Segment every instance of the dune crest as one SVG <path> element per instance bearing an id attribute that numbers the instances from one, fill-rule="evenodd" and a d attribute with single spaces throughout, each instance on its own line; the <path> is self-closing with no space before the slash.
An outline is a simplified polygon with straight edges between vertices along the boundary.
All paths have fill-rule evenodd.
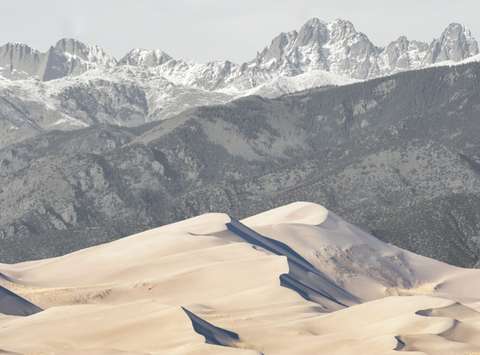
<path id="1" fill-rule="evenodd" d="M 224 214 L 207 214 L 60 257 L 10 265 L 0 263 L 0 353 L 43 354 L 286 354 L 361 354 L 386 355 L 406 351 L 422 354 L 464 354 L 480 352 L 480 270 L 461 269 L 383 243 L 315 203 L 299 202 L 268 211 L 239 221 Z M 25 306 L 35 307 L 26 312 Z"/>

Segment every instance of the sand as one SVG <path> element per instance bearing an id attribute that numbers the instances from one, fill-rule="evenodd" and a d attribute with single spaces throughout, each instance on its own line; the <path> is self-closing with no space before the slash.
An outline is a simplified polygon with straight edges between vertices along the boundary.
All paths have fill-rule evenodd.
<path id="1" fill-rule="evenodd" d="M 299 201 L 240 221 L 259 235 L 280 245 L 279 250 L 262 247 L 227 229 L 230 218 L 224 214 L 207 214 L 60 257 L 11 265 L 0 264 L 0 285 L 15 293 L 15 300 L 27 301 L 45 310 L 28 316 L 12 315 L 15 304 L 9 303 L 10 315 L 0 314 L 0 354 L 320 354 L 395 354 L 405 350 L 413 354 L 465 355 L 480 352 L 480 271 L 458 268 L 405 251 L 377 240 L 319 205 Z M 282 282 L 286 274 L 293 284 Z"/>

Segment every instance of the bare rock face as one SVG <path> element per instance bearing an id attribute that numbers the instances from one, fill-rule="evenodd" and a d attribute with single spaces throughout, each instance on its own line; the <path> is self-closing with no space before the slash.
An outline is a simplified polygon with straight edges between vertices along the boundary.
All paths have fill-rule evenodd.
<path id="1" fill-rule="evenodd" d="M 50 47 L 48 51 L 43 53 L 33 49 L 24 44 L 10 43 L 0 47 L 0 64 L 2 76 L 12 79 L 19 79 L 34 78 L 39 80 L 46 81 L 65 77 L 71 75 L 78 75 L 88 70 L 102 68 L 114 67 L 117 63 L 115 59 L 107 54 L 104 50 L 97 46 L 89 46 L 73 39 L 61 39 L 54 47 Z"/>
<path id="2" fill-rule="evenodd" d="M 457 23 L 453 23 L 446 28 L 439 39 L 434 40 L 430 45 L 429 52 L 424 63 L 436 63 L 444 61 L 450 61 L 457 62 L 479 53 L 478 42 L 473 37 L 469 29 L 462 25 Z"/>
<path id="3" fill-rule="evenodd" d="M 79 75 L 89 70 L 98 69 L 106 69 L 111 68 L 117 65 L 116 59 L 109 55 L 101 48 L 97 46 L 90 46 L 73 39 L 61 39 L 55 46 L 50 48 L 46 54 L 47 60 L 45 66 L 43 77 L 43 81 L 47 81 L 61 78 L 69 76 L 74 76 Z"/>
<path id="4" fill-rule="evenodd" d="M 17 43 L 8 43 L 0 47 L 0 72 L 2 76 L 11 79 L 22 79 L 32 77 L 39 79 L 43 78 L 42 72 L 45 64 L 45 54 L 34 49 L 25 44 Z"/>
<path id="5" fill-rule="evenodd" d="M 390 73 L 396 71 L 401 71 L 418 68 L 422 66 L 429 49 L 429 47 L 427 43 L 416 41 L 410 41 L 404 36 L 402 36 L 398 39 L 390 43 L 382 52 L 379 57 L 380 73 Z"/>

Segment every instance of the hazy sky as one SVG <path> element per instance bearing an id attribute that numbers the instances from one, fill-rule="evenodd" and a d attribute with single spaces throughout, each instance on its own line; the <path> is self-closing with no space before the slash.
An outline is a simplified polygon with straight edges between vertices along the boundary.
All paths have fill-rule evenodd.
<path id="1" fill-rule="evenodd" d="M 357 29 L 367 34 L 376 45 L 383 45 L 403 34 L 413 39 L 430 41 L 433 37 L 437 37 L 450 22 L 460 22 L 470 27 L 474 35 L 480 38 L 480 0 L 269 0 L 53 0 L 0 0 L 0 42 L 17 41 L 26 43 L 40 50 L 45 50 L 59 39 L 65 37 L 73 37 L 88 43 L 99 44 L 118 58 L 134 47 L 162 49 L 175 57 L 200 61 L 215 59 L 228 59 L 239 62 L 251 59 L 278 33 L 298 28 L 310 18 L 317 17 L 327 21 L 337 18 L 352 20 Z"/>

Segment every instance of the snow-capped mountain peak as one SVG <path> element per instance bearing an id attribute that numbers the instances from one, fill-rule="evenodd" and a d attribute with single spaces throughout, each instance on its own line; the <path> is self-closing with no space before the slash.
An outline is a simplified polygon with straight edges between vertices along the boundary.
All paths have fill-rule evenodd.
<path id="1" fill-rule="evenodd" d="M 334 44 L 346 40 L 358 33 L 350 22 L 343 20 L 336 20 L 331 23 L 326 23 L 317 18 L 313 18 L 308 21 L 301 27 L 299 31 L 291 31 L 286 33 L 282 33 L 273 39 L 269 47 L 265 48 L 257 57 L 255 61 L 260 68 L 264 70 L 279 70 L 284 75 L 297 75 L 312 70 L 329 70 L 328 48 L 336 45 Z"/>
<path id="2" fill-rule="evenodd" d="M 402 70 L 414 69 L 422 66 L 429 49 L 429 45 L 426 43 L 418 41 L 410 41 L 406 36 L 400 36 L 399 38 L 386 46 L 379 56 L 378 62 L 380 73 L 391 73 Z"/>
<path id="3" fill-rule="evenodd" d="M 341 40 L 355 35 L 357 32 L 353 23 L 347 20 L 341 19 L 335 19 L 335 20 L 327 24 L 327 28 L 329 29 L 332 41 Z"/>
<path id="4" fill-rule="evenodd" d="M 472 35 L 470 30 L 461 24 L 456 23 L 452 23 L 445 29 L 439 39 L 434 40 L 431 44 L 430 52 L 426 62 L 431 64 L 444 61 L 460 61 L 474 55 L 479 54 L 479 48 L 478 43 Z"/>
<path id="5" fill-rule="evenodd" d="M 57 51 L 66 55 L 74 59 L 80 59 L 86 62 L 103 66 L 108 67 L 112 67 L 116 65 L 117 61 L 114 57 L 110 55 L 102 48 L 96 45 L 88 45 L 84 43 L 74 39 L 70 38 L 65 38 L 58 41 L 54 47 Z"/>
<path id="6" fill-rule="evenodd" d="M 170 55 L 163 51 L 159 49 L 147 50 L 149 49 L 141 49 L 137 48 L 130 51 L 119 61 L 120 64 L 125 65 L 130 65 L 146 67 L 153 67 L 158 66 L 164 64 L 173 59 Z"/>
<path id="7" fill-rule="evenodd" d="M 296 41 L 296 46 L 300 46 L 298 47 L 315 44 L 324 43 L 328 40 L 327 23 L 324 22 L 317 18 L 313 18 L 308 21 L 300 28 Z"/>
<path id="8" fill-rule="evenodd" d="M 257 57 L 255 61 L 257 65 L 260 65 L 267 68 L 272 67 L 276 67 L 277 65 L 286 54 L 298 35 L 296 31 L 285 33 L 284 31 L 274 38 L 269 46 L 264 48 L 264 50 L 257 54 Z"/>

